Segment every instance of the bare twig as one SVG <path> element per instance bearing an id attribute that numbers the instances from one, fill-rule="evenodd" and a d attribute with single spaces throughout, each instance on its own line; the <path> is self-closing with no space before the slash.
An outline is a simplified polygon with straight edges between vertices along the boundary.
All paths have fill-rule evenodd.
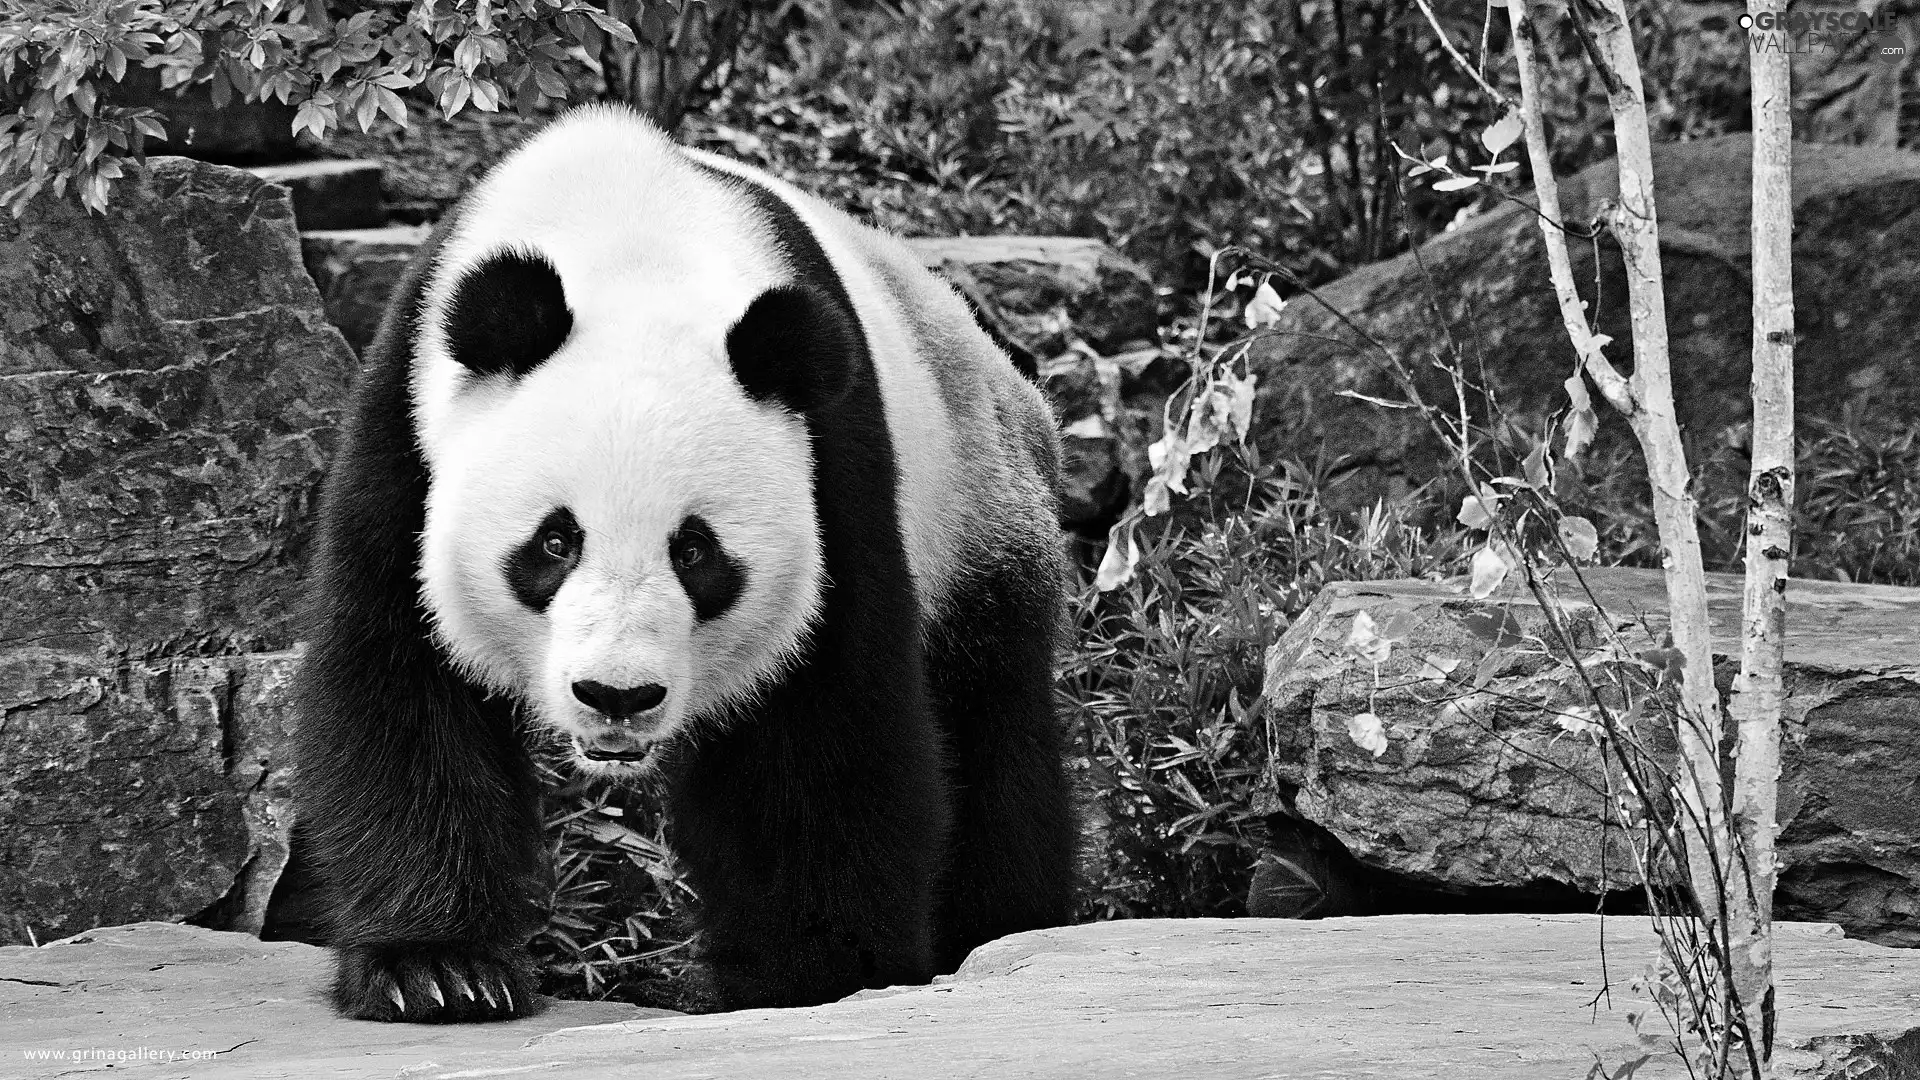
<path id="1" fill-rule="evenodd" d="M 1449 33 L 1444 29 L 1428 0 L 1414 0 L 1432 27 L 1436 35 L 1459 69 L 1474 79 L 1485 93 L 1506 109 L 1516 108 L 1517 104 L 1506 94 L 1492 85 L 1484 76 L 1480 68 L 1468 61 L 1453 42 Z M 1484 57 L 1486 49 L 1484 30 L 1481 50 Z"/>

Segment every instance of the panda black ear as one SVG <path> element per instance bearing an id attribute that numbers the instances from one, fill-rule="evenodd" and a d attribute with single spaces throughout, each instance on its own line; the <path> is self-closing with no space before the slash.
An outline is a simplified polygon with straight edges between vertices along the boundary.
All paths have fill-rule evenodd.
<path id="1" fill-rule="evenodd" d="M 490 255 L 464 272 L 455 286 L 445 319 L 445 335 L 452 358 L 479 375 L 491 375 L 504 371 L 520 377 L 535 369 L 562 346 L 572 330 L 573 318 L 558 271 L 545 256 L 532 252 L 504 251 Z"/>
<path id="2" fill-rule="evenodd" d="M 857 363 L 865 355 L 866 341 L 855 316 L 844 300 L 816 288 L 792 285 L 773 288 L 755 299 L 727 336 L 727 351 L 733 374 L 749 395 L 760 401 L 774 401 L 805 415 L 833 404 L 848 389 Z"/>

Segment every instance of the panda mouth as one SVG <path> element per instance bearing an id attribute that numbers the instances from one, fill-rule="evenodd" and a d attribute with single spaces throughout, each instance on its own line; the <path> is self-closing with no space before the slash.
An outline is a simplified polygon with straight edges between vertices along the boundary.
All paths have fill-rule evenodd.
<path id="1" fill-rule="evenodd" d="M 576 751 L 584 758 L 594 761 L 614 761 L 632 763 L 644 762 L 652 754 L 653 746 L 649 745 L 633 749 L 619 750 L 604 749 L 584 742 L 577 738 L 573 740 Z"/>

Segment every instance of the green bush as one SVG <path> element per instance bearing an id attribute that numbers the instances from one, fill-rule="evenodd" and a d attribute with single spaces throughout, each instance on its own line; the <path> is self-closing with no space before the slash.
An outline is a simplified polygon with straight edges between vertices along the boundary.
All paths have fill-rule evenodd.
<path id="1" fill-rule="evenodd" d="M 1885 415 L 1855 401 L 1835 420 L 1816 420 L 1802 427 L 1796 459 L 1797 482 L 1792 573 L 1796 578 L 1920 586 L 1920 428 L 1910 418 Z M 1659 567 L 1659 549 L 1642 458 L 1636 448 L 1616 447 L 1563 474 L 1560 494 L 1568 507 L 1597 524 L 1601 533 L 1600 561 L 1604 564 Z M 1744 565 L 1744 532 L 1749 467 L 1744 424 L 1716 431 L 1686 433 L 1685 444 L 1693 476 L 1704 562 L 1709 570 L 1740 573 Z"/>
<path id="2" fill-rule="evenodd" d="M 907 234 L 1058 233 L 1101 237 L 1151 266 L 1162 281 L 1195 288 L 1209 247 L 1240 242 L 1270 253 L 1314 281 L 1398 249 L 1399 209 L 1387 137 L 1415 146 L 1465 139 L 1476 112 L 1467 77 L 1452 68 L 1411 2 L 1362 0 L 1296 5 L 1205 0 L 928 0 L 896 10 L 880 4 L 838 13 L 824 4 L 718 101 L 706 121 L 689 124 L 694 138 L 751 159 Z M 1442 225 L 1458 201 L 1418 191 L 1412 217 L 1426 228 Z"/>
<path id="3" fill-rule="evenodd" d="M 1144 545 L 1133 578 L 1105 594 L 1088 585 L 1078 597 L 1079 634 L 1061 676 L 1062 709 L 1074 720 L 1094 788 L 1090 806 L 1098 839 L 1085 914 L 1095 918 L 1244 915 L 1245 893 L 1262 839 L 1249 800 L 1263 762 L 1257 718 L 1265 652 L 1327 581 L 1439 576 L 1463 572 L 1469 552 L 1458 529 L 1422 527 L 1405 505 L 1341 514 L 1328 510 L 1314 477 L 1298 462 L 1273 470 L 1241 458 L 1257 479 L 1259 494 L 1248 512 L 1201 516 L 1194 524 L 1166 529 Z"/>
<path id="4" fill-rule="evenodd" d="M 659 803 L 648 791 L 594 782 L 575 775 L 562 754 L 548 752 L 535 755 L 547 792 L 546 829 L 554 866 L 547 925 L 531 946 L 544 971 L 542 991 L 560 997 L 623 1000 L 674 1008 L 682 1004 L 674 981 L 688 966 L 688 914 L 692 897 L 665 842 Z"/>

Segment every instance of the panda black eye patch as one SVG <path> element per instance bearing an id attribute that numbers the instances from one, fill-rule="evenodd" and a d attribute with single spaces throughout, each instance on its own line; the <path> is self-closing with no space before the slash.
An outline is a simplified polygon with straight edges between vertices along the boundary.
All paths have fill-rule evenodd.
<path id="1" fill-rule="evenodd" d="M 584 535 L 570 511 L 563 507 L 549 512 L 527 538 L 508 555 L 503 570 L 503 575 L 517 599 L 533 610 L 544 611 L 579 561 L 584 548 Z"/>
<path id="2" fill-rule="evenodd" d="M 453 358 L 474 373 L 488 376 L 506 371 L 517 377 L 529 373 L 560 349 L 571 333 L 573 318 L 558 271 L 546 257 L 534 252 L 504 251 L 492 254 L 464 271 L 456 284 L 444 321 L 446 343 Z"/>
<path id="3" fill-rule="evenodd" d="M 704 622 L 723 615 L 736 602 L 746 583 L 746 568 L 729 554 L 708 522 L 696 515 L 687 517 L 668 540 L 668 551 L 674 571 L 691 602 L 697 619 Z"/>

